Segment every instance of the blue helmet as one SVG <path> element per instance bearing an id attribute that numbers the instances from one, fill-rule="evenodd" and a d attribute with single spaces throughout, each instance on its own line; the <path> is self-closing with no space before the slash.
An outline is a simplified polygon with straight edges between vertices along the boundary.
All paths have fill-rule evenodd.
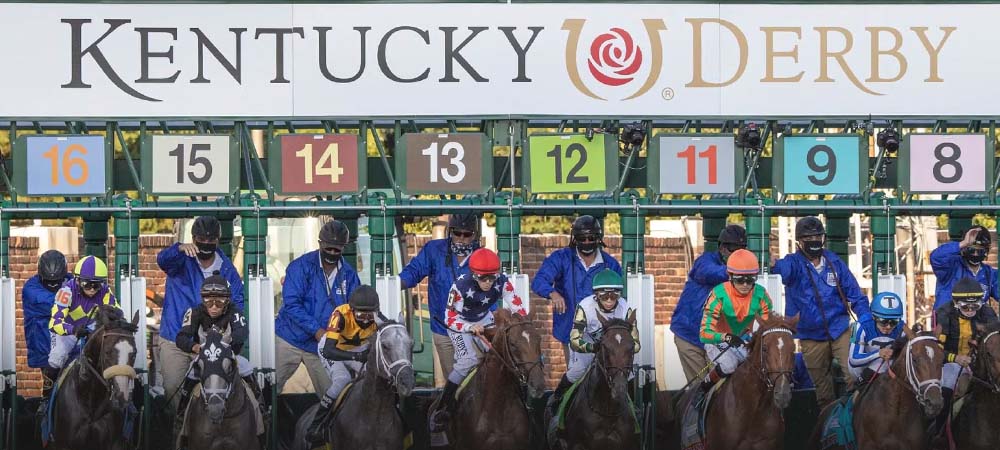
<path id="1" fill-rule="evenodd" d="M 897 294 L 890 292 L 883 292 L 876 295 L 871 304 L 871 312 L 874 317 L 884 319 L 901 319 L 904 313 L 903 302 Z"/>

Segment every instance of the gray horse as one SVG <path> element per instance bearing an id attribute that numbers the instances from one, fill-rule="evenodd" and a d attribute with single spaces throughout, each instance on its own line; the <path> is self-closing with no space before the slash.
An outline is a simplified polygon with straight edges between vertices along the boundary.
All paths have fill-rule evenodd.
<path id="1" fill-rule="evenodd" d="M 189 402 L 185 424 L 187 431 L 187 446 L 177 446 L 188 450 L 258 450 L 262 448 L 256 435 L 257 427 L 257 409 L 242 379 L 238 375 L 238 368 L 234 353 L 230 346 L 224 342 L 222 334 L 213 329 L 208 332 L 195 363 L 199 375 L 201 386 L 200 398 Z"/>
<path id="2" fill-rule="evenodd" d="M 379 327 L 364 369 L 356 379 L 353 386 L 334 413 L 333 421 L 324 431 L 326 442 L 331 443 L 333 448 L 358 450 L 371 449 L 402 449 L 406 431 L 403 420 L 397 409 L 398 396 L 408 396 L 412 391 L 415 381 L 412 363 L 412 351 L 413 341 L 403 324 L 388 320 Z M 315 404 L 298 421 L 295 428 L 295 439 L 291 450 L 309 450 L 310 446 L 305 441 L 306 431 L 318 408 Z"/>

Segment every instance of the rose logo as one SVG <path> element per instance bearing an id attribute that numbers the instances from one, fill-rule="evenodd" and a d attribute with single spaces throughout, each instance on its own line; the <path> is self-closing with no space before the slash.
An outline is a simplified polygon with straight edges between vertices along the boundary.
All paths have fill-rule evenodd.
<path id="1" fill-rule="evenodd" d="M 632 82 L 643 63 L 643 51 L 635 42 L 629 32 L 622 28 L 612 27 L 609 31 L 598 36 L 591 42 L 588 60 L 588 67 L 594 79 L 606 86 L 618 87 Z M 663 45 L 660 34 L 667 29 L 662 19 L 643 19 L 642 22 L 650 45 L 646 56 L 650 58 L 648 74 L 642 84 L 630 95 L 626 96 L 621 100 L 630 100 L 641 96 L 652 88 L 659 78 L 663 64 Z M 561 30 L 568 31 L 565 53 L 565 65 L 568 76 L 572 84 L 579 92 L 593 99 L 605 101 L 606 99 L 596 94 L 584 83 L 577 65 L 580 40 L 586 19 L 565 19 Z"/>
<path id="2" fill-rule="evenodd" d="M 599 35 L 591 44 L 588 65 L 591 74 L 601 83 L 611 86 L 620 86 L 634 80 L 633 76 L 638 70 L 642 63 L 642 51 L 634 42 L 631 36 L 626 30 L 616 27 L 610 29 L 610 32 Z"/>

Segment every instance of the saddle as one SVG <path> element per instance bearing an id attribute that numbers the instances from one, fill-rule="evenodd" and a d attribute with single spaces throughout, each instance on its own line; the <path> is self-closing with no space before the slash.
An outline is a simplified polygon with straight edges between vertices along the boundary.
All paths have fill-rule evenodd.
<path id="1" fill-rule="evenodd" d="M 824 450 L 835 447 L 842 447 L 851 450 L 856 449 L 856 440 L 853 428 L 853 407 L 860 395 L 860 391 L 856 391 L 852 394 L 846 395 L 837 400 L 833 406 L 820 435 L 820 448 Z"/>
<path id="2" fill-rule="evenodd" d="M 681 450 L 701 450 L 704 448 L 705 422 L 708 406 L 715 394 L 726 382 L 729 378 L 722 378 L 719 382 L 714 385 L 706 392 L 697 386 L 692 388 L 693 392 L 690 400 L 686 406 L 681 418 Z"/>

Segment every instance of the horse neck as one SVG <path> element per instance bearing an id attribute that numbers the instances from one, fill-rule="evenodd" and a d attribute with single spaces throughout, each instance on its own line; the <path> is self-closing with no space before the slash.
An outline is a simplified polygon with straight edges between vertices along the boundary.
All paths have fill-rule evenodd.
<path id="1" fill-rule="evenodd" d="M 585 378 L 580 387 L 587 395 L 589 403 L 593 406 L 606 405 L 613 405 L 620 407 L 628 403 L 626 398 L 614 399 L 612 393 L 612 387 L 605 379 L 605 375 L 597 365 L 601 354 L 596 354 L 594 360 L 594 367 L 587 371 Z"/>
<path id="2" fill-rule="evenodd" d="M 757 405 L 771 404 L 771 399 L 767 394 L 769 389 L 760 373 L 764 368 L 761 361 L 764 342 L 754 343 L 754 349 L 749 352 L 746 362 L 740 365 L 730 377 L 729 384 L 737 395 L 749 395 L 746 393 L 753 393 L 753 396 L 748 396 L 748 398 L 756 398 Z M 761 330 L 757 333 L 761 333 L 765 330 Z M 739 389 L 734 388 L 739 385 Z"/>
<path id="3" fill-rule="evenodd" d="M 494 349 L 486 354 L 476 376 L 484 400 L 494 397 L 500 399 L 512 398 L 510 392 L 510 387 L 516 388 L 518 384 L 518 380 L 516 374 L 512 373 L 501 360 L 502 356 L 498 352 L 496 345 Z"/>

